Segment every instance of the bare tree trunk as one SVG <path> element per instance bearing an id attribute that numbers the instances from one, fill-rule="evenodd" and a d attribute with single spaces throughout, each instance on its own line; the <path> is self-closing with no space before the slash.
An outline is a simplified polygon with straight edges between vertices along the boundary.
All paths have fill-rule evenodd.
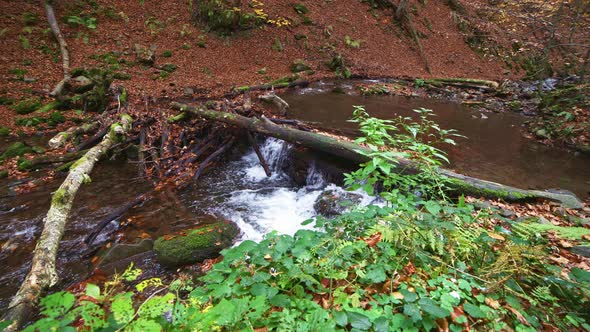
<path id="1" fill-rule="evenodd" d="M 188 112 L 205 119 L 222 122 L 244 128 L 248 130 L 281 139 L 296 144 L 305 146 L 359 163 L 366 162 L 371 151 L 367 148 L 351 142 L 341 140 L 319 133 L 307 132 L 274 124 L 266 118 L 258 119 L 245 117 L 235 114 L 211 111 L 175 102 L 171 104 L 172 108 Z M 436 171 L 446 179 L 446 184 L 450 191 L 479 197 L 500 198 L 509 201 L 521 201 L 543 199 L 560 202 L 567 208 L 582 208 L 583 204 L 575 195 L 535 190 L 525 190 L 463 175 L 444 169 L 440 168 Z M 419 171 L 420 165 L 416 162 L 408 159 L 398 158 L 395 164 L 396 169 L 406 171 Z"/>
<path id="2" fill-rule="evenodd" d="M 132 123 L 132 118 L 124 113 L 121 117 L 121 122 L 113 124 L 109 132 L 103 139 L 101 143 L 91 149 L 81 158 L 73 164 L 67 177 L 59 188 L 53 194 L 50 208 L 44 220 L 44 227 L 33 254 L 32 265 L 30 270 L 20 288 L 11 301 L 8 309 L 3 318 L 13 323 L 6 330 L 17 330 L 29 317 L 43 292 L 57 283 L 58 277 L 56 266 L 56 257 L 59 246 L 75 196 L 81 184 L 90 180 L 89 175 L 96 162 L 125 134 L 130 130 Z"/>
<path id="3" fill-rule="evenodd" d="M 59 82 L 50 94 L 51 96 L 58 97 L 61 95 L 65 85 L 71 78 L 70 67 L 70 60 L 67 42 L 66 41 L 62 34 L 56 19 L 54 10 L 49 0 L 40 0 L 43 1 L 47 17 L 51 30 L 58 42 L 60 46 L 60 50 L 62 58 L 62 66 L 64 74 L 64 78 Z"/>

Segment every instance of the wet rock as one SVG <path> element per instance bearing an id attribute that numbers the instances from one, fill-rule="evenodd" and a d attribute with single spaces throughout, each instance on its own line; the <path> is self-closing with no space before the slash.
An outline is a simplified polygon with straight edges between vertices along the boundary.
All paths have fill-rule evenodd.
<path id="1" fill-rule="evenodd" d="M 155 51 L 156 47 L 152 45 L 151 47 L 147 47 L 143 45 L 139 44 L 135 44 L 134 47 L 134 52 L 136 56 L 136 61 L 142 64 L 150 66 L 154 64 L 155 60 Z"/>
<path id="2" fill-rule="evenodd" d="M 317 213 L 325 217 L 334 217 L 350 211 L 355 206 L 361 203 L 362 199 L 362 195 L 355 193 L 330 189 L 323 192 L 316 200 L 314 207 Z"/>
<path id="3" fill-rule="evenodd" d="M 187 96 L 192 96 L 194 93 L 194 89 L 190 87 L 185 87 L 184 90 L 184 95 Z"/>
<path id="4" fill-rule="evenodd" d="M 499 213 L 502 217 L 509 218 L 510 218 L 517 215 L 516 214 L 514 211 L 507 209 L 501 209 Z"/>
<path id="5" fill-rule="evenodd" d="M 154 248 L 158 262 L 166 266 L 173 267 L 200 262 L 206 259 L 216 257 L 222 249 L 229 247 L 239 233 L 239 230 L 235 224 L 228 222 L 219 222 L 188 231 L 185 235 L 162 236 L 155 241 Z"/>
<path id="6" fill-rule="evenodd" d="M 586 245 L 578 245 L 580 246 L 575 246 L 569 249 L 572 253 L 585 257 L 590 258 L 590 246 Z"/>
<path id="7" fill-rule="evenodd" d="M 115 244 L 107 250 L 98 264 L 99 267 L 129 258 L 129 257 L 152 250 L 155 242 L 151 239 L 142 239 L 141 241 L 135 244 L 119 243 Z"/>

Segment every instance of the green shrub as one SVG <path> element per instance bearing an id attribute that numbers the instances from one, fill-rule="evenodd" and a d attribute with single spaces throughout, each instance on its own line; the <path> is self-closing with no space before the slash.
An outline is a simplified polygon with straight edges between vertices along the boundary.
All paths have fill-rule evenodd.
<path id="1" fill-rule="evenodd" d="M 207 25 L 210 30 L 225 34 L 229 34 L 235 31 L 250 29 L 261 25 L 266 22 L 263 18 L 251 11 L 236 7 L 236 1 L 224 0 L 203 0 L 195 3 L 193 15 L 194 19 Z"/>

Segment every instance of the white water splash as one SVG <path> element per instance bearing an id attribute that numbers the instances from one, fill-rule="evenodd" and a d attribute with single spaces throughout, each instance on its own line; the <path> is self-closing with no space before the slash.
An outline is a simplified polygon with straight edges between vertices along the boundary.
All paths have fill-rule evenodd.
<path id="1" fill-rule="evenodd" d="M 344 193 L 346 189 L 327 183 L 321 171 L 312 163 L 308 171 L 305 187 L 299 188 L 289 185 L 289 177 L 283 170 L 293 146 L 279 139 L 269 138 L 261 145 L 260 150 L 273 173 L 271 177 L 267 177 L 259 162 L 258 158 L 253 150 L 247 153 L 230 168 L 236 170 L 235 179 L 228 179 L 240 189 L 233 191 L 226 195 L 224 200 L 212 212 L 219 214 L 236 223 L 242 232 L 241 240 L 262 240 L 264 235 L 272 231 L 276 231 L 281 234 L 293 235 L 296 231 L 304 228 L 311 229 L 313 224 L 304 226 L 300 223 L 317 215 L 313 205 L 325 189 Z M 374 199 L 363 192 L 357 191 L 362 197 L 360 205 L 365 206 L 371 203 Z"/>

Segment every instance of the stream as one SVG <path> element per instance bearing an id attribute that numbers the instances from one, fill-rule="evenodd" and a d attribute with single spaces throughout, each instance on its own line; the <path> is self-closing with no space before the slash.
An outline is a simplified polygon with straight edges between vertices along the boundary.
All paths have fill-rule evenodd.
<path id="1" fill-rule="evenodd" d="M 105 245 L 109 242 L 136 242 L 138 238 L 155 237 L 221 219 L 229 219 L 242 229 L 241 239 L 259 240 L 271 230 L 290 235 L 302 227 L 301 222 L 318 214 L 313 205 L 324 191 L 343 192 L 335 173 L 350 170 L 326 158 L 306 157 L 303 176 L 293 173 L 293 164 L 301 162 L 301 155 L 294 146 L 277 139 L 269 138 L 260 141 L 262 151 L 273 172 L 271 177 L 266 176 L 253 150 L 244 146 L 237 147 L 221 162 L 190 188 L 177 193 L 164 193 L 125 216 L 130 224 L 119 231 L 113 222 L 97 238 L 95 243 Z M 570 190 L 583 199 L 588 198 L 590 187 L 590 158 L 539 144 L 522 136 L 520 127 L 526 118 L 517 114 L 484 113 L 471 111 L 454 102 L 390 96 L 363 97 L 356 94 L 352 86 L 344 85 L 344 93 L 332 93 L 333 83 L 319 83 L 307 88 L 288 92 L 284 97 L 291 106 L 288 112 L 289 117 L 310 122 L 319 127 L 351 136 L 357 135 L 355 125 L 347 121 L 352 113 L 352 105 L 364 105 L 372 116 L 391 119 L 395 114 L 410 116 L 412 109 L 422 107 L 433 109 L 437 115 L 435 120 L 444 128 L 454 128 L 469 139 L 458 139 L 458 146 L 446 149 L 452 162 L 450 167 L 465 174 L 519 187 L 540 189 L 557 188 Z M 78 193 L 59 253 L 58 267 L 62 282 L 59 287 L 66 287 L 87 277 L 94 268 L 83 239 L 105 215 L 151 188 L 147 182 L 138 178 L 136 164 L 122 160 L 100 161 L 92 174 L 92 183 L 83 186 Z M 19 286 L 30 266 L 31 253 L 49 205 L 50 195 L 60 184 L 57 179 L 29 194 L 6 196 L 7 186 L 15 179 L 1 179 L 0 184 L 0 264 L 3 268 L 0 272 L 0 311 L 6 307 L 10 298 Z M 164 269 L 148 258 L 136 263 L 157 271 Z M 361 206 L 373 203 L 376 199 L 359 192 Z M 11 142 L 0 142 L 1 150 Z"/>

